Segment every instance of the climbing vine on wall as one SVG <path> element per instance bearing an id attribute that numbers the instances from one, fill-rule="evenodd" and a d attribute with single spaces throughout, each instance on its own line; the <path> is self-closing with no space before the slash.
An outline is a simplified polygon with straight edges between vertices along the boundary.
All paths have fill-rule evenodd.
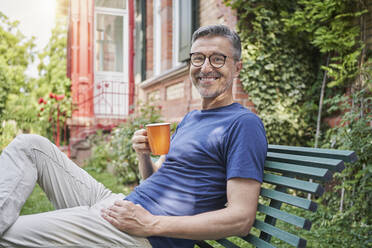
<path id="1" fill-rule="evenodd" d="M 325 70 L 328 75 L 328 88 L 325 95 L 331 96 L 336 93 L 343 93 L 344 89 L 350 85 L 358 74 L 358 67 L 363 46 L 360 36 L 359 18 L 365 13 L 363 1 L 347 0 L 291 0 L 285 1 L 263 0 L 226 0 L 225 3 L 237 11 L 238 21 L 238 31 L 242 39 L 243 51 L 243 68 L 241 76 L 242 84 L 249 95 L 265 125 L 270 143 L 298 145 L 312 145 L 315 131 L 315 126 L 321 83 Z M 328 66 L 325 61 L 329 55 L 330 61 Z"/>
<path id="2" fill-rule="evenodd" d="M 367 12 L 366 5 L 363 1 L 347 0 L 310 0 L 297 0 L 298 8 L 293 13 L 285 12 L 281 13 L 282 19 L 285 23 L 286 32 L 292 32 L 297 36 L 306 36 L 306 41 L 318 49 L 322 54 L 331 54 L 331 60 L 328 66 L 322 68 L 327 71 L 330 78 L 329 86 L 339 86 L 353 81 L 358 72 L 358 63 L 363 47 L 363 37 L 360 37 L 361 33 L 360 17 Z"/>
<path id="3" fill-rule="evenodd" d="M 305 145 L 313 134 L 312 115 L 307 114 L 315 110 L 313 101 L 306 104 L 306 100 L 312 97 L 317 88 L 312 86 L 317 83 L 316 76 L 317 60 L 313 60 L 311 55 L 315 52 L 311 46 L 284 31 L 285 24 L 281 19 L 281 10 L 290 11 L 293 6 L 275 1 L 230 1 L 231 6 L 237 10 L 239 18 L 238 25 L 238 30 L 242 39 L 243 53 L 243 69 L 241 75 L 242 84 L 249 95 L 265 125 L 268 137 L 269 143 L 299 145 Z"/>

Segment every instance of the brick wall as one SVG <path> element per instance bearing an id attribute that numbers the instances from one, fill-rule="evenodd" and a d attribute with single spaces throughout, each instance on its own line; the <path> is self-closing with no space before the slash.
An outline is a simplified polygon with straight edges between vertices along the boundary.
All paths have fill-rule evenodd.
<path id="1" fill-rule="evenodd" d="M 199 17 L 201 27 L 202 26 L 216 24 L 218 23 L 227 25 L 232 28 L 235 29 L 236 25 L 236 21 L 237 21 L 235 13 L 232 9 L 228 7 L 223 4 L 223 0 L 204 0 L 200 1 L 200 13 Z"/>
<path id="2" fill-rule="evenodd" d="M 152 103 L 161 106 L 161 112 L 165 121 L 174 122 L 179 122 L 186 113 L 194 109 L 200 109 L 201 105 L 201 100 L 199 95 L 189 79 L 187 65 L 181 67 L 177 70 L 172 70 L 172 0 L 166 0 L 162 1 L 161 11 L 162 33 L 162 72 L 164 73 L 157 77 L 152 78 L 153 56 L 153 28 L 152 24 L 153 20 L 153 0 L 148 0 L 147 2 L 147 53 L 147 80 L 136 86 L 136 94 L 142 103 L 152 98 Z M 227 25 L 235 30 L 237 19 L 233 10 L 223 4 L 223 0 L 200 0 L 199 5 L 199 24 L 202 26 L 213 24 L 223 24 Z M 234 100 L 253 110 L 253 104 L 249 101 L 248 96 L 244 91 L 239 80 L 235 80 L 233 87 Z M 169 70 L 171 72 L 163 74 Z"/>

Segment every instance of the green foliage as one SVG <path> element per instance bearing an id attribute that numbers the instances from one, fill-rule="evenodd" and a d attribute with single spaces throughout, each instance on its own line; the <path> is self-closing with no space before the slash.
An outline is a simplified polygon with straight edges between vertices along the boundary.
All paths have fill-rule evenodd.
<path id="1" fill-rule="evenodd" d="M 0 128 L 2 133 L 0 136 L 0 151 L 8 145 L 14 138 L 17 134 L 18 132 L 17 123 L 14 121 L 3 121 L 1 126 Z"/>
<path id="2" fill-rule="evenodd" d="M 44 132 L 43 135 L 51 139 L 53 136 L 53 131 L 56 127 L 57 119 L 58 119 L 62 127 L 67 120 L 71 115 L 72 108 L 71 103 L 71 84 L 70 80 L 66 75 L 66 65 L 67 27 L 66 23 L 59 21 L 53 29 L 52 31 L 52 35 L 48 44 L 44 49 L 44 51 L 38 55 L 41 62 L 38 67 L 40 77 L 37 81 L 37 85 L 35 88 L 35 93 L 38 99 L 42 98 L 45 101 L 39 105 L 39 125 L 43 127 Z"/>
<path id="3" fill-rule="evenodd" d="M 224 0 L 228 5 L 237 10 L 239 18 L 238 23 L 238 30 L 242 39 L 243 53 L 243 69 L 241 75 L 241 80 L 245 90 L 249 95 L 265 125 L 270 143 L 297 145 L 311 145 L 312 139 L 315 132 L 315 120 L 323 71 L 327 71 L 328 77 L 331 79 L 327 86 L 338 86 L 338 89 L 326 90 L 326 98 L 336 95 L 344 90 L 343 87 L 349 85 L 358 76 L 360 59 L 363 46 L 360 35 L 361 18 L 366 12 L 362 1 L 357 3 L 352 0 L 317 0 L 313 1 L 303 0 L 278 1 L 268 0 L 253 0 L 249 1 L 239 0 Z M 331 61 L 328 65 L 320 66 L 323 62 L 328 55 Z"/>
<path id="4" fill-rule="evenodd" d="M 372 149 L 372 116 L 370 112 L 372 108 L 372 97 L 365 92 L 368 92 L 364 89 L 356 92 L 352 97 L 340 97 L 341 110 L 346 111 L 342 118 L 340 126 L 329 131 L 328 135 L 330 142 L 323 145 L 328 147 L 331 145 L 336 148 L 355 151 L 358 157 L 357 163 L 347 165 L 345 170 L 338 176 L 343 182 L 342 188 L 345 188 L 346 195 L 344 204 L 345 208 L 353 212 L 354 219 L 365 223 L 372 224 L 372 213 L 369 208 L 372 202 L 372 196 L 370 193 L 372 190 Z"/>
<path id="5" fill-rule="evenodd" d="M 284 31 L 285 24 L 281 18 L 281 11 L 289 11 L 294 7 L 287 2 L 263 1 L 228 1 L 233 8 L 237 9 L 239 18 L 238 27 L 242 41 L 243 51 L 242 57 L 243 61 L 243 69 L 241 75 L 241 81 L 250 98 L 255 105 L 256 109 L 264 123 L 267 132 L 269 143 L 297 145 L 305 145 L 311 138 L 314 127 L 313 112 L 317 110 L 314 106 L 317 99 L 316 95 L 317 87 L 313 88 L 316 80 L 316 66 L 317 60 L 313 61 L 312 56 L 314 52 L 309 45 L 300 42 L 298 38 Z"/>
<path id="6" fill-rule="evenodd" d="M 289 210 L 287 205 L 287 210 L 295 214 L 299 212 L 312 221 L 312 227 L 311 232 L 301 231 L 301 236 L 308 240 L 308 247 L 321 247 L 325 248 L 332 247 L 336 248 L 341 247 L 370 247 L 371 243 L 370 239 L 372 232 L 372 212 L 369 210 L 372 203 L 372 182 L 371 178 L 372 174 L 372 117 L 370 113 L 372 106 L 372 97 L 368 90 L 364 89 L 355 92 L 352 96 L 341 96 L 333 98 L 332 106 L 338 106 L 336 109 L 345 113 L 339 126 L 329 130 L 325 138 L 322 148 L 333 148 L 355 151 L 358 157 L 358 161 L 352 164 L 346 163 L 346 167 L 341 173 L 334 173 L 334 181 L 327 186 L 328 189 L 322 197 L 316 200 L 319 205 L 317 212 L 312 213 L 298 209 Z M 299 230 L 288 225 L 284 227 L 294 234 Z M 342 210 L 339 209 L 342 202 Z M 342 191 L 345 192 L 342 198 Z"/>
<path id="7" fill-rule="evenodd" d="M 297 0 L 298 7 L 294 13 L 282 12 L 283 19 L 285 26 L 287 32 L 292 32 L 297 36 L 303 36 L 307 37 L 307 41 L 317 48 L 323 54 L 332 54 L 331 63 L 322 69 L 327 70 L 328 74 L 332 79 L 327 85 L 331 87 L 344 84 L 354 79 L 358 71 L 358 62 L 363 46 L 362 41 L 359 39 L 360 31 L 359 25 L 357 21 L 359 17 L 367 12 L 367 10 L 360 10 L 362 7 L 354 0 Z"/>
<path id="8" fill-rule="evenodd" d="M 56 94 L 64 94 L 69 97 L 70 93 L 70 80 L 66 76 L 66 60 L 67 52 L 66 48 L 67 44 L 67 27 L 66 23 L 59 21 L 53 29 L 49 44 L 45 47 L 43 52 L 38 55 L 41 62 L 38 67 L 39 73 L 41 77 L 38 84 L 40 88 L 43 88 L 43 91 L 48 93 L 52 92 Z"/>
<path id="9" fill-rule="evenodd" d="M 18 29 L 19 21 L 11 22 L 4 14 L 0 12 L 0 152 L 20 130 L 30 130 L 31 128 L 28 122 L 36 120 L 37 113 L 33 108 L 31 90 L 33 83 L 25 74 L 28 64 L 33 60 L 34 54 L 34 39 L 26 39 L 24 35 Z"/>
<path id="10" fill-rule="evenodd" d="M 113 129 L 109 135 L 105 135 L 99 134 L 94 140 L 94 146 L 92 150 L 92 155 L 87 164 L 87 166 L 96 170 L 101 171 L 105 170 L 109 167 L 114 168 L 114 172 L 120 183 L 128 184 L 130 183 L 134 183 L 138 184 L 140 180 L 137 157 L 135 152 L 132 147 L 131 139 L 135 131 L 143 128 L 146 124 L 158 122 L 161 122 L 160 110 L 155 106 L 150 106 L 144 105 L 140 107 L 138 116 L 127 122 L 119 127 Z"/>
<path id="11" fill-rule="evenodd" d="M 57 118 L 57 108 L 59 108 L 61 114 L 60 119 L 62 127 L 71 111 L 70 100 L 70 83 L 66 76 L 66 40 L 67 32 L 65 23 L 58 22 L 52 31 L 52 35 L 50 41 L 42 53 L 38 54 L 41 61 L 39 68 L 40 77 L 37 79 L 26 77 L 25 72 L 29 62 L 32 61 L 35 54 L 34 48 L 33 39 L 27 40 L 23 36 L 18 29 L 18 22 L 10 22 L 7 17 L 0 12 L 0 123 L 4 123 L 0 127 L 0 151 L 4 148 L 15 135 L 19 133 L 37 133 L 52 139 L 54 126 Z M 61 95 L 65 95 L 64 99 L 57 103 L 54 98 L 47 98 L 50 92 Z M 10 131 L 8 123 L 16 122 L 13 126 L 18 130 Z M 37 103 L 41 97 L 45 100 L 41 103 Z"/>
<path id="12" fill-rule="evenodd" d="M 4 14 L 0 12 L 0 88 L 0 118 L 1 118 L 5 109 L 9 94 L 15 94 L 20 93 L 21 89 L 27 88 L 26 78 L 24 73 L 29 63 L 33 58 L 33 47 L 34 49 L 33 39 L 27 40 L 24 35 L 22 35 L 18 28 L 18 21 L 13 22 L 8 19 Z"/>

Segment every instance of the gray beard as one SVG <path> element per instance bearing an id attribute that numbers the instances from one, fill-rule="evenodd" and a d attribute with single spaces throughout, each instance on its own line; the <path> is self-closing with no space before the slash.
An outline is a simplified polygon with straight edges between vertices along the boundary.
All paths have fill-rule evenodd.
<path id="1" fill-rule="evenodd" d="M 233 80 L 232 80 L 226 84 L 225 88 L 223 88 L 223 89 L 213 93 L 214 94 L 202 94 L 202 91 L 201 93 L 200 87 L 196 86 L 197 85 L 193 82 L 194 85 L 197 89 L 202 98 L 215 98 L 225 92 L 231 87 Z"/>

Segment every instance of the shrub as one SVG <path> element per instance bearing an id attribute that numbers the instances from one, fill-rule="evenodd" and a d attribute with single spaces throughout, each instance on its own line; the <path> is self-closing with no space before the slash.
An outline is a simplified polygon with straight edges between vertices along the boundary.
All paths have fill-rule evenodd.
<path id="1" fill-rule="evenodd" d="M 88 161 L 87 165 L 89 169 L 87 170 L 96 170 L 99 172 L 105 170 L 109 167 L 114 168 L 114 173 L 120 183 L 128 184 L 133 183 L 138 184 L 140 180 L 137 157 L 135 152 L 132 147 L 131 139 L 135 131 L 142 128 L 148 123 L 161 122 L 160 112 L 158 107 L 154 106 L 144 105 L 139 109 L 139 114 L 120 126 L 113 129 L 111 133 L 105 135 L 99 131 L 93 139 L 92 157 Z"/>

